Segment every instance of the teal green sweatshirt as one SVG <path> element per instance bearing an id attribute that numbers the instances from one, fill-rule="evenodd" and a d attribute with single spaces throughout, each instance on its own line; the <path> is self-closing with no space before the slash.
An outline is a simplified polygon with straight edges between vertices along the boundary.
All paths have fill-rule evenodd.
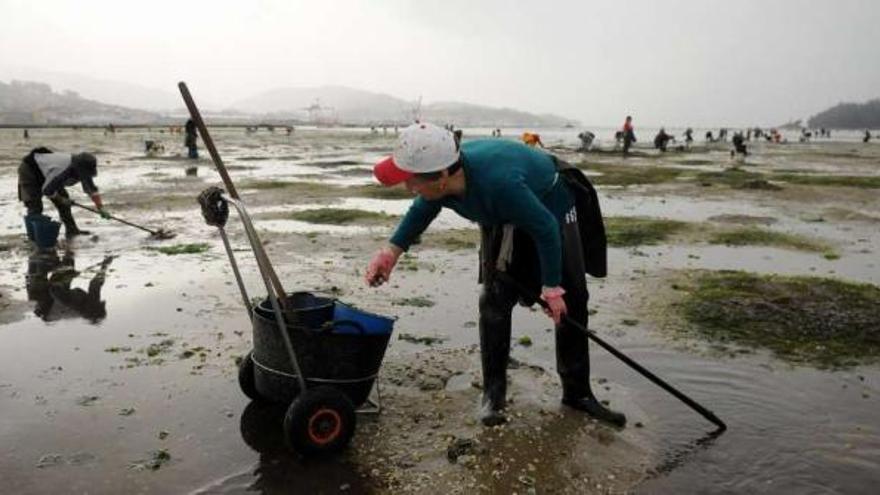
<path id="1" fill-rule="evenodd" d="M 443 207 L 450 208 L 463 217 L 485 226 L 513 225 L 526 231 L 534 241 L 540 262 L 543 286 L 560 286 L 562 265 L 561 226 L 565 215 L 575 204 L 562 178 L 557 175 L 552 158 L 546 153 L 517 142 L 497 139 L 470 140 L 462 144 L 461 153 L 466 189 L 463 196 L 448 196 L 432 202 L 417 196 L 389 241 L 404 250 L 428 227 Z"/>

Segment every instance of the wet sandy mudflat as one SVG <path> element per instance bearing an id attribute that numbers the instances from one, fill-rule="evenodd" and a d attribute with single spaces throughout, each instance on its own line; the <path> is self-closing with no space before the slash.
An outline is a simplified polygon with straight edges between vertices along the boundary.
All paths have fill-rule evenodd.
<path id="1" fill-rule="evenodd" d="M 24 239 L 20 207 L 12 193 L 4 196 L 0 216 L 0 482 L 4 493 L 141 493 L 601 493 L 638 492 L 863 493 L 879 480 L 878 365 L 869 363 L 832 370 L 788 363 L 760 349 L 746 350 L 673 336 L 664 327 L 669 281 L 686 270 L 746 270 L 751 272 L 819 276 L 880 285 L 877 253 L 880 206 L 876 188 L 777 182 L 783 189 L 738 188 L 682 177 L 650 184 L 599 186 L 605 215 L 674 219 L 706 226 L 750 225 L 821 241 L 835 254 L 778 247 L 716 245 L 682 238 L 657 244 L 611 249 L 609 278 L 591 281 L 591 327 L 610 342 L 714 411 L 731 426 L 722 436 L 711 436 L 712 425 L 593 345 L 593 390 L 630 419 L 625 430 L 598 424 L 560 407 L 552 334 L 545 316 L 519 307 L 515 312 L 512 351 L 510 425 L 483 429 L 474 422 L 480 380 L 476 311 L 476 248 L 443 241 L 443 232 L 466 233 L 474 227 L 450 214 L 438 217 L 434 237 L 427 235 L 386 288 L 368 289 L 361 282 L 362 268 L 393 226 L 394 218 L 339 226 L 288 219 L 283 213 L 318 208 L 346 208 L 402 214 L 409 200 L 371 197 L 369 166 L 389 150 L 394 137 L 360 130 L 299 130 L 292 136 L 225 128 L 213 135 L 287 289 L 325 292 L 366 309 L 399 317 L 380 375 L 383 410 L 379 416 L 361 415 L 352 447 L 336 459 L 305 461 L 285 450 L 280 431 L 281 410 L 250 403 L 237 388 L 235 359 L 251 348 L 250 326 L 217 232 L 204 224 L 193 197 L 205 187 L 221 182 L 206 158 L 198 160 L 198 177 L 185 177 L 180 137 L 140 128 L 106 136 L 98 130 L 34 130 L 26 143 L 18 130 L 0 130 L 0 186 L 13 192 L 17 163 L 32 145 L 98 152 L 100 172 L 97 181 L 112 212 L 136 222 L 175 230 L 175 240 L 152 242 L 143 232 L 74 212 L 93 236 L 62 242 L 57 250 L 37 254 Z M 880 176 L 880 146 L 841 141 L 757 147 L 742 169 L 780 175 L 872 177 Z M 564 159 L 638 169 L 677 168 L 689 174 L 721 171 L 732 166 L 723 145 L 659 157 L 648 149 L 625 161 L 608 152 L 581 156 L 561 141 L 554 148 Z M 265 294 L 235 215 L 228 226 L 252 298 Z M 154 248 L 187 243 L 208 243 L 205 252 L 168 256 Z M 144 157 L 143 139 L 162 139 L 168 151 L 159 157 Z M 404 334 L 441 339 L 430 346 L 397 338 Z M 71 299 L 100 285 L 86 306 Z M 428 307 L 401 305 L 407 298 L 431 301 Z"/>

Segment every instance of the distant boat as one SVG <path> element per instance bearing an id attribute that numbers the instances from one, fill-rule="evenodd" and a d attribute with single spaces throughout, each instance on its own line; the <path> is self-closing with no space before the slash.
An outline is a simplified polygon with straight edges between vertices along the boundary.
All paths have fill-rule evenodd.
<path id="1" fill-rule="evenodd" d="M 568 123 L 563 126 L 565 128 L 573 128 L 576 126 L 572 125 L 574 124 Z"/>

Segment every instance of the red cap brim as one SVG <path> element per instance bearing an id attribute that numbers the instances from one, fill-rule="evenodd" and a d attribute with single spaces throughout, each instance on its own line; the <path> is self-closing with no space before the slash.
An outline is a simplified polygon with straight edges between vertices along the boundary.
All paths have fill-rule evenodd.
<path id="1" fill-rule="evenodd" d="M 379 182 L 386 186 L 392 186 L 405 181 L 413 176 L 413 173 L 398 168 L 394 162 L 393 157 L 389 156 L 376 164 L 373 171 L 374 175 Z"/>

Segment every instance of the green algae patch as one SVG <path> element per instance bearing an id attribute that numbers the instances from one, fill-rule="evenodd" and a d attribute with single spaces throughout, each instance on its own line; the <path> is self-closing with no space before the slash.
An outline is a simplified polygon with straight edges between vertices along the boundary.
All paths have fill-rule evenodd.
<path id="1" fill-rule="evenodd" d="M 814 186 L 827 186 L 865 188 L 880 188 L 880 177 L 872 176 L 817 175 L 808 171 L 800 173 L 778 173 L 764 174 L 746 171 L 738 167 L 732 167 L 720 172 L 703 172 L 696 175 L 695 179 L 703 185 L 723 184 L 736 189 L 754 189 L 777 190 L 782 189 L 775 182 L 799 185 Z"/>
<path id="2" fill-rule="evenodd" d="M 588 176 L 595 185 L 607 185 L 624 186 L 642 184 L 652 184 L 675 181 L 686 172 L 677 168 L 653 166 L 613 164 L 603 164 L 583 162 L 577 165 L 582 170 L 598 174 Z"/>
<path id="3" fill-rule="evenodd" d="M 693 272 L 686 282 L 681 282 L 685 289 L 684 299 L 675 305 L 688 325 L 687 331 L 708 339 L 714 344 L 735 344 L 750 348 L 763 348 L 771 351 L 779 358 L 792 363 L 812 365 L 821 368 L 840 368 L 875 362 L 880 354 L 880 288 L 874 285 L 851 283 L 835 279 L 812 277 L 788 277 L 733 271 Z"/>
<path id="4" fill-rule="evenodd" d="M 709 239 L 709 243 L 733 246 L 742 246 L 751 245 L 775 247 L 814 252 L 832 252 L 828 245 L 819 241 L 796 235 L 771 231 L 755 227 L 743 227 L 739 228 L 712 233 Z"/>
<path id="5" fill-rule="evenodd" d="M 480 241 L 480 231 L 476 229 L 447 229 L 429 232 L 422 235 L 422 245 L 426 247 L 441 249 L 452 251 L 472 249 L 476 249 Z"/>
<path id="6" fill-rule="evenodd" d="M 348 187 L 344 189 L 348 196 L 373 198 L 378 199 L 413 199 L 415 195 L 402 186 L 387 187 L 376 184 L 365 184 L 367 185 L 354 186 Z"/>
<path id="7" fill-rule="evenodd" d="M 398 336 L 398 340 L 403 340 L 411 343 L 420 344 L 431 346 L 436 344 L 442 343 L 448 339 L 444 337 L 434 336 L 417 336 L 412 334 L 406 333 L 402 333 Z"/>
<path id="8" fill-rule="evenodd" d="M 424 307 L 431 307 L 435 305 L 435 302 L 430 299 L 426 297 L 416 296 L 417 297 L 401 298 L 396 298 L 391 301 L 392 305 L 399 306 Z"/>
<path id="9" fill-rule="evenodd" d="M 360 224 L 383 224 L 397 219 L 397 216 L 384 213 L 357 209 L 331 208 L 317 208 L 291 212 L 285 212 L 279 218 L 297 220 L 317 224 L 345 225 Z"/>
<path id="10" fill-rule="evenodd" d="M 811 150 L 790 155 L 799 159 L 843 159 L 866 160 L 876 160 L 874 156 L 860 154 L 861 149 L 853 148 L 848 150 L 832 151 L 831 150 L 827 151 L 811 149 Z"/>
<path id="11" fill-rule="evenodd" d="M 880 222 L 880 216 L 875 216 L 859 211 L 836 207 L 825 208 L 822 214 L 824 219 L 826 217 L 831 220 L 840 221 L 851 221 L 876 223 Z"/>
<path id="12" fill-rule="evenodd" d="M 334 175 L 349 177 L 373 177 L 373 171 L 369 169 L 365 168 L 351 168 L 347 169 L 344 169 L 332 171 Z"/>
<path id="13" fill-rule="evenodd" d="M 793 184 L 815 186 L 855 187 L 856 188 L 880 188 L 880 177 L 876 176 L 848 176 L 814 175 L 781 174 L 773 174 L 773 180 L 781 181 Z"/>
<path id="14" fill-rule="evenodd" d="M 239 188 L 243 190 L 274 191 L 282 192 L 293 196 L 309 198 L 320 197 L 329 197 L 344 196 L 346 188 L 339 187 L 334 185 L 311 181 L 289 181 L 267 180 L 251 180 L 242 182 Z"/>
<path id="15" fill-rule="evenodd" d="M 722 214 L 720 215 L 716 215 L 708 218 L 709 221 L 721 223 L 745 225 L 768 225 L 778 222 L 774 217 L 759 216 L 736 214 Z"/>
<path id="16" fill-rule="evenodd" d="M 731 167 L 719 172 L 702 172 L 697 174 L 695 179 L 703 185 L 716 185 L 714 184 L 726 185 L 733 188 L 746 188 L 750 184 L 755 184 L 759 181 L 764 180 L 764 176 L 762 174 L 746 171 L 738 167 Z"/>
<path id="17" fill-rule="evenodd" d="M 207 251 L 210 249 L 210 245 L 206 243 L 188 243 L 184 244 L 176 244 L 171 246 L 155 247 L 148 247 L 147 250 L 156 251 L 168 255 L 195 254 L 199 254 Z"/>
<path id="18" fill-rule="evenodd" d="M 262 161 L 275 159 L 275 157 L 269 156 L 242 156 L 237 158 L 238 161 Z M 227 168 L 229 168 L 229 165 L 226 165 Z"/>
<path id="19" fill-rule="evenodd" d="M 674 162 L 679 165 L 692 166 L 700 166 L 711 165 L 715 163 L 714 161 L 706 159 L 689 159 L 685 160 L 682 160 Z"/>
<path id="20" fill-rule="evenodd" d="M 239 187 L 242 189 L 250 189 L 263 190 L 278 189 L 293 188 L 304 184 L 290 181 L 264 180 L 251 180 L 242 182 Z"/>
<path id="21" fill-rule="evenodd" d="M 167 211 L 192 208 L 196 203 L 194 194 L 147 194 L 131 193 L 133 194 L 120 193 L 119 198 L 114 198 L 113 207 L 113 211 L 120 211 L 139 210 L 141 209 L 154 211 L 158 210 Z M 182 180 L 181 183 L 188 182 Z"/>
<path id="22" fill-rule="evenodd" d="M 397 269 L 403 271 L 411 271 L 415 272 L 421 269 L 425 269 L 432 273 L 437 270 L 434 264 L 419 261 L 418 257 L 412 253 L 404 253 L 399 259 L 397 266 Z"/>
<path id="23" fill-rule="evenodd" d="M 341 166 L 352 165 L 358 165 L 362 163 L 354 160 L 344 160 L 332 160 L 311 162 L 304 165 L 311 166 L 321 168 L 332 168 Z"/>
<path id="24" fill-rule="evenodd" d="M 129 464 L 129 468 L 135 470 L 142 470 L 157 471 L 164 465 L 171 461 L 172 457 L 166 448 L 150 452 L 147 458 L 135 461 Z"/>
<path id="25" fill-rule="evenodd" d="M 629 247 L 643 245 L 654 245 L 667 240 L 674 235 L 689 230 L 690 224 L 680 221 L 642 217 L 606 217 L 605 223 L 608 245 L 614 247 Z"/>

